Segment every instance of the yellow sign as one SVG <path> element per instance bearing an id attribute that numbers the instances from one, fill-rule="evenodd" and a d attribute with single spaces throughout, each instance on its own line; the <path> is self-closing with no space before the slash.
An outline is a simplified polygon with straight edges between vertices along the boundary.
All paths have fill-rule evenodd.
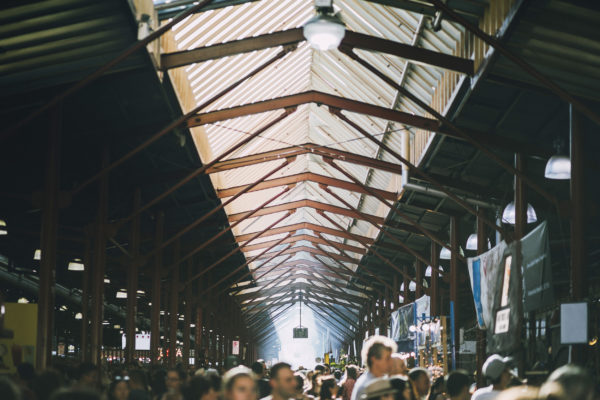
<path id="1" fill-rule="evenodd" d="M 16 366 L 23 362 L 27 362 L 35 365 L 35 350 L 37 335 L 37 312 L 38 308 L 37 304 L 4 303 L 5 307 L 4 326 L 4 330 L 12 331 L 14 337 L 10 338 L 0 338 L 0 374 L 12 373 L 16 373 Z"/>

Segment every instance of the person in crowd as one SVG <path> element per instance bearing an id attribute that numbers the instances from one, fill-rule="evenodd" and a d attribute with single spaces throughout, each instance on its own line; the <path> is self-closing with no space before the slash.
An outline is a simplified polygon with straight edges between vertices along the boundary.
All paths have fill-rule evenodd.
<path id="1" fill-rule="evenodd" d="M 89 362 L 82 362 L 77 369 L 78 373 L 77 383 L 74 385 L 79 388 L 89 389 L 92 388 L 97 388 L 99 383 L 100 372 L 97 366 Z"/>
<path id="2" fill-rule="evenodd" d="M 321 364 L 317 364 L 314 369 L 316 373 L 325 374 L 325 369 L 326 371 L 325 365 Z"/>
<path id="3" fill-rule="evenodd" d="M 390 379 L 386 377 L 379 377 L 381 378 L 376 378 L 370 381 L 361 396 L 359 400 L 395 400 L 398 393 L 397 389 L 393 386 Z"/>
<path id="4" fill-rule="evenodd" d="M 342 375 L 342 371 L 336 369 L 333 374 L 333 375 L 338 383 L 341 381 Z"/>
<path id="5" fill-rule="evenodd" d="M 304 393 L 309 396 L 314 397 L 318 397 L 320 392 L 320 378 L 322 374 L 317 371 L 313 371 L 315 372 L 311 375 L 310 384 L 310 388 Z"/>
<path id="6" fill-rule="evenodd" d="M 331 368 L 329 364 L 325 363 L 323 364 L 324 368 L 323 373 L 325 375 L 331 375 Z"/>
<path id="7" fill-rule="evenodd" d="M 266 368 L 265 364 L 263 360 L 258 360 L 252 364 L 251 368 L 256 377 L 257 381 L 259 394 L 259 398 L 267 397 L 271 392 L 271 388 L 269 382 L 269 380 L 265 378 L 266 372 Z"/>
<path id="8" fill-rule="evenodd" d="M 358 377 L 358 367 L 355 365 L 348 365 L 346 368 L 346 378 L 341 387 L 341 394 L 342 400 L 350 400 L 356 381 Z"/>
<path id="9" fill-rule="evenodd" d="M 109 400 L 128 400 L 130 392 L 129 383 L 129 378 L 126 376 L 115 376 L 115 379 L 111 383 L 109 387 L 108 396 Z"/>
<path id="10" fill-rule="evenodd" d="M 297 372 L 293 375 L 296 381 L 295 391 L 295 395 L 292 397 L 296 400 L 311 400 L 315 398 L 304 393 L 305 379 L 301 372 Z"/>
<path id="11" fill-rule="evenodd" d="M 445 377 L 441 376 L 437 378 L 436 378 L 431 386 L 430 392 L 428 398 L 428 400 L 445 400 L 446 397 L 445 392 L 445 385 L 444 378 Z"/>
<path id="12" fill-rule="evenodd" d="M 333 375 L 327 375 L 321 377 L 321 386 L 319 396 L 319 400 L 333 400 L 337 398 L 339 388 L 336 380 Z"/>
<path id="13" fill-rule="evenodd" d="M 296 383 L 293 372 L 290 365 L 284 362 L 280 362 L 272 366 L 270 372 L 271 395 L 263 398 L 267 400 L 288 400 L 294 396 Z"/>
<path id="14" fill-rule="evenodd" d="M 410 382 L 407 376 L 401 375 L 394 375 L 389 378 L 392 386 L 396 389 L 395 400 L 414 400 L 412 389 Z"/>
<path id="15" fill-rule="evenodd" d="M 184 400 L 218 400 L 218 392 L 213 387 L 211 380 L 207 377 L 203 375 L 195 375 L 184 387 L 182 390 Z"/>
<path id="16" fill-rule="evenodd" d="M 408 369 L 405 362 L 400 353 L 393 353 L 391 357 L 392 357 L 392 367 L 390 372 L 390 376 L 393 375 L 398 375 L 407 376 L 408 374 Z"/>
<path id="17" fill-rule="evenodd" d="M 482 369 L 483 374 L 491 383 L 491 385 L 483 388 L 480 388 L 473 393 L 472 400 L 493 400 L 497 397 L 499 393 L 507 388 L 512 378 L 512 374 L 510 370 L 510 358 L 504 358 L 497 354 L 493 354 L 484 363 Z"/>
<path id="18" fill-rule="evenodd" d="M 167 375 L 164 369 L 159 368 L 154 370 L 150 374 L 150 385 L 152 398 L 156 400 L 160 400 L 167 391 Z"/>
<path id="19" fill-rule="evenodd" d="M 471 398 L 470 388 L 472 383 L 470 376 L 466 372 L 459 370 L 451 372 L 445 376 L 445 382 L 446 392 L 450 399 L 451 400 L 470 400 Z"/>
<path id="20" fill-rule="evenodd" d="M 150 394 L 148 390 L 148 380 L 145 371 L 138 369 L 130 369 L 128 373 L 129 379 L 129 385 L 130 391 L 129 400 L 151 400 Z"/>
<path id="21" fill-rule="evenodd" d="M 17 383 L 19 387 L 21 392 L 21 396 L 23 400 L 35 400 L 35 395 L 31 388 L 32 383 L 35 377 L 35 371 L 34 366 L 30 363 L 24 362 L 17 365 Z"/>
<path id="22" fill-rule="evenodd" d="M 224 400 L 257 400 L 258 396 L 257 385 L 252 370 L 244 366 L 238 366 L 229 370 L 223 377 L 223 384 Z"/>
<path id="23" fill-rule="evenodd" d="M 547 399 L 558 400 L 590 400 L 594 399 L 594 381 L 588 372 L 583 368 L 579 366 L 568 364 L 556 369 L 548 378 L 540 390 L 540 397 Z"/>
<path id="24" fill-rule="evenodd" d="M 421 367 L 417 367 L 410 370 L 408 375 L 413 391 L 414 396 L 416 400 L 423 400 L 427 399 L 431 388 L 431 383 L 429 373 L 427 369 Z"/>
<path id="25" fill-rule="evenodd" d="M 185 372 L 179 369 L 171 368 L 173 369 L 168 370 L 165 381 L 167 390 L 162 396 L 162 400 L 182 400 L 183 396 L 182 395 L 181 389 L 186 380 L 186 376 Z"/>
<path id="26" fill-rule="evenodd" d="M 539 387 L 529 386 L 520 385 L 515 387 L 509 388 L 505 390 L 498 394 L 497 400 L 548 400 L 552 397 L 543 397 L 540 393 Z"/>
<path id="27" fill-rule="evenodd" d="M 12 381 L 8 377 L 0 376 L 0 392 L 2 395 L 2 399 L 9 400 L 22 400 L 21 392 L 18 386 Z"/>
<path id="28" fill-rule="evenodd" d="M 50 400 L 100 400 L 101 398 L 97 391 L 89 388 L 71 387 L 73 388 L 63 388 L 57 391 L 51 396 Z"/>
<path id="29" fill-rule="evenodd" d="M 32 387 L 35 394 L 36 400 L 48 400 L 53 394 L 55 392 L 63 386 L 63 378 L 61 374 L 57 371 L 53 369 L 46 369 L 37 375 L 34 379 Z M 98 385 L 94 384 L 92 388 L 94 388 Z M 90 388 L 86 388 L 89 390 Z"/>
<path id="30" fill-rule="evenodd" d="M 383 377 L 390 372 L 392 365 L 392 361 L 391 354 L 395 352 L 397 348 L 396 343 L 392 340 L 383 336 L 373 336 L 363 345 L 362 354 L 362 359 L 366 361 L 367 365 L 368 371 L 359 377 L 356 382 L 351 396 L 351 400 L 360 400 L 370 382 L 377 378 Z"/>

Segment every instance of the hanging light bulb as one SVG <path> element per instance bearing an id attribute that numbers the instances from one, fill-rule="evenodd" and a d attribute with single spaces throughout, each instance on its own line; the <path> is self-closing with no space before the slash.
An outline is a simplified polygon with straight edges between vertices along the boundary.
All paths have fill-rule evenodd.
<path id="1" fill-rule="evenodd" d="M 75 314 L 74 318 L 77 320 L 81 320 L 83 317 L 82 313 L 80 312 L 79 312 Z"/>
<path id="2" fill-rule="evenodd" d="M 22 297 L 17 300 L 17 303 L 22 304 L 28 304 L 29 302 L 28 298 Z"/>
<path id="3" fill-rule="evenodd" d="M 120 289 L 120 290 L 116 292 L 116 298 L 127 298 L 127 291 L 124 289 Z"/>
<path id="4" fill-rule="evenodd" d="M 7 225 L 5 221 L 1 219 L 0 220 L 0 235 L 6 235 L 8 234 L 7 229 Z"/>
<path id="5" fill-rule="evenodd" d="M 34 251 L 34 255 L 33 259 L 38 261 L 41 260 L 41 249 L 37 249 Z"/>
<path id="6" fill-rule="evenodd" d="M 502 215 L 502 222 L 505 223 L 514 225 L 516 220 L 516 209 L 514 201 L 508 204 L 505 208 Z M 533 223 L 537 221 L 537 216 L 535 211 L 531 204 L 527 204 L 527 223 Z"/>
<path id="7" fill-rule="evenodd" d="M 84 265 L 81 259 L 77 258 L 69 262 L 68 266 L 68 270 L 71 271 L 84 271 Z"/>
<path id="8" fill-rule="evenodd" d="M 345 25 L 338 16 L 333 14 L 333 9 L 332 0 L 321 0 L 316 2 L 317 10 L 317 15 L 306 22 L 303 28 L 303 32 L 304 36 L 313 49 L 324 51 L 335 49 L 339 46 L 345 34 Z"/>

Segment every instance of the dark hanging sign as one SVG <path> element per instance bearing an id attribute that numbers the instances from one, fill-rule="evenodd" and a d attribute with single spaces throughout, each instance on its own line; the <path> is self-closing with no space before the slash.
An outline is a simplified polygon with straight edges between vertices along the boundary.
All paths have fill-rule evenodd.
<path id="1" fill-rule="evenodd" d="M 554 296 L 552 282 L 552 274 L 547 223 L 545 221 L 521 240 L 522 251 L 523 291 L 523 312 L 529 312 L 550 305 L 554 302 Z"/>
<path id="2" fill-rule="evenodd" d="M 297 328 L 293 328 L 293 338 L 296 339 L 304 339 L 308 338 L 308 328 L 306 327 L 295 327 Z"/>

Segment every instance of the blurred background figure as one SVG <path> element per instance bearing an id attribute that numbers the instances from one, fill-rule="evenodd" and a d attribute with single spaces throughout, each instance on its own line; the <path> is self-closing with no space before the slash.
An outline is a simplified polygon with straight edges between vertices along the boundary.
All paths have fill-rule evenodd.
<path id="1" fill-rule="evenodd" d="M 130 395 L 129 378 L 126 376 L 116 376 L 114 380 L 111 383 L 109 388 L 108 395 L 109 400 L 128 400 Z"/>
<path id="2" fill-rule="evenodd" d="M 414 396 L 416 400 L 423 400 L 427 399 L 431 388 L 431 383 L 429 373 L 427 369 L 419 367 L 410 370 L 408 375 L 413 391 Z"/>
<path id="3" fill-rule="evenodd" d="M 333 375 L 327 375 L 321 377 L 321 385 L 319 397 L 320 400 L 333 400 L 338 398 L 338 392 L 339 388 L 336 380 Z"/>
<path id="4" fill-rule="evenodd" d="M 477 390 L 473 393 L 472 400 L 494 400 L 500 392 L 506 389 L 512 378 L 512 374 L 510 370 L 510 358 L 503 358 L 496 354 L 489 356 L 484 363 L 482 369 L 483 374 L 491 383 L 491 385 Z"/>
<path id="5" fill-rule="evenodd" d="M 257 385 L 252 370 L 244 366 L 239 366 L 229 370 L 223 377 L 223 382 L 224 400 L 258 400 L 258 394 Z"/>
<path id="6" fill-rule="evenodd" d="M 257 360 L 252 364 L 251 368 L 256 377 L 258 386 L 259 398 L 265 397 L 271 394 L 271 387 L 269 383 L 269 380 L 265 378 L 266 374 L 266 366 L 263 360 Z"/>
<path id="7" fill-rule="evenodd" d="M 448 373 L 445 378 L 445 382 L 446 392 L 450 400 L 470 400 L 471 396 L 470 389 L 472 382 L 471 378 L 469 376 L 466 372 L 459 370 Z"/>
<path id="8" fill-rule="evenodd" d="M 395 375 L 390 377 L 390 382 L 392 386 L 396 391 L 395 400 L 414 400 L 414 398 L 410 382 L 407 377 L 400 375 Z"/>
<path id="9" fill-rule="evenodd" d="M 394 375 L 398 375 L 407 376 L 409 371 L 407 367 L 405 362 L 400 353 L 393 353 L 391 357 L 392 357 L 392 367 L 390 372 L 390 376 Z"/>
<path id="10" fill-rule="evenodd" d="M 373 336 L 364 343 L 362 351 L 362 359 L 367 365 L 368 371 L 361 375 L 357 380 L 352 393 L 351 400 L 360 400 L 362 395 L 371 381 L 389 374 L 392 368 L 392 359 L 391 355 L 397 350 L 397 345 L 392 339 L 382 336 Z"/>
<path id="11" fill-rule="evenodd" d="M 540 393 L 540 397 L 544 399 L 559 400 L 591 400 L 595 398 L 595 386 L 594 381 L 588 371 L 579 366 L 569 364 L 556 369 L 548 378 L 546 382 L 541 388 Z"/>
<path id="12" fill-rule="evenodd" d="M 398 392 L 396 388 L 393 387 L 389 378 L 376 378 L 369 383 L 364 392 L 359 400 L 395 400 Z"/>
<path id="13" fill-rule="evenodd" d="M 345 381 L 341 384 L 341 396 L 342 400 L 350 400 L 356 381 L 358 377 L 358 367 L 355 365 L 348 365 L 346 368 L 346 377 Z"/>

